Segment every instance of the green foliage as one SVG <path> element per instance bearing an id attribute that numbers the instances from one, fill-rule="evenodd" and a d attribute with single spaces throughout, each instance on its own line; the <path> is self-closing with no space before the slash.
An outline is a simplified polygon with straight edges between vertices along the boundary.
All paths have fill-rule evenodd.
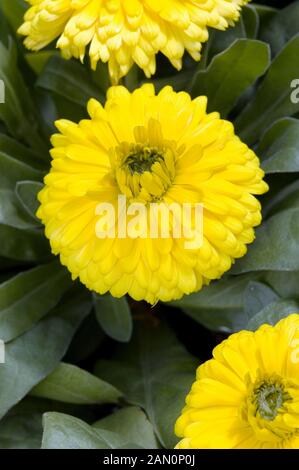
<path id="1" fill-rule="evenodd" d="M 299 310 L 299 104 L 291 101 L 292 81 L 299 78 L 299 3 L 294 2 L 284 9 L 252 4 L 243 8 L 241 20 L 227 31 L 213 31 L 203 50 L 203 58 L 198 64 L 186 57 L 184 69 L 180 72 L 161 66 L 153 80 L 157 90 L 168 84 L 178 91 L 187 89 L 194 97 L 207 94 L 209 111 L 219 111 L 223 117 L 232 120 L 240 137 L 253 147 L 260 158 L 271 192 L 261 198 L 264 218 L 248 251 L 221 280 L 215 281 L 201 291 L 166 305 L 159 304 L 152 309 L 140 302 L 96 295 L 72 280 L 64 267 L 53 257 L 41 223 L 35 216 L 38 205 L 37 195 L 43 186 L 43 179 L 50 166 L 49 136 L 54 130 L 54 121 L 60 118 L 79 119 L 87 117 L 86 102 L 92 97 L 104 102 L 109 83 L 106 65 L 100 64 L 95 72 L 90 71 L 88 63 L 62 60 L 53 43 L 45 50 L 34 53 L 25 50 L 16 32 L 26 7 L 24 0 L 2 0 L 0 7 L 0 77 L 5 83 L 5 104 L 0 104 L 0 338 L 6 342 L 6 364 L 0 364 L 0 448 L 72 448 L 96 449 L 173 447 L 177 442 L 173 428 L 195 375 L 196 368 L 202 360 L 200 346 L 207 340 L 217 342 L 219 332 L 224 335 L 244 329 L 256 330 L 263 323 L 274 324 L 282 318 Z M 136 67 L 123 81 L 131 90 L 147 80 Z M 204 357 L 212 356 L 211 344 Z"/>
<path id="2" fill-rule="evenodd" d="M 252 271 L 270 270 L 285 271 L 299 271 L 299 259 L 297 255 L 299 248 L 299 208 L 291 208 L 273 215 L 257 229 L 255 242 L 250 248 L 247 256 L 237 262 L 233 271 L 236 274 Z"/>
<path id="3" fill-rule="evenodd" d="M 121 395 L 119 391 L 112 386 L 89 373 L 71 364 L 60 363 L 57 368 L 31 391 L 31 395 L 38 397 L 46 398 L 67 403 L 77 404 L 116 403 Z"/>
<path id="4" fill-rule="evenodd" d="M 246 329 L 254 331 L 262 325 L 266 323 L 274 326 L 277 322 L 291 314 L 298 312 L 299 304 L 293 301 L 279 301 L 271 303 L 258 312 L 248 323 Z"/>
<path id="5" fill-rule="evenodd" d="M 17 275 L 0 285 L 0 328 L 2 340 L 7 342 L 19 336 L 35 324 L 56 306 L 63 295 L 70 286 L 71 282 L 69 274 L 56 262 L 47 265 L 43 265 Z"/>
<path id="6" fill-rule="evenodd" d="M 42 426 L 41 422 L 42 418 L 42 414 L 38 412 L 31 413 L 33 414 L 23 413 L 19 413 L 8 415 L 1 420 L 0 427 L 0 449 L 39 449 L 41 445 Z"/>
<path id="7" fill-rule="evenodd" d="M 102 296 L 94 295 L 94 301 L 96 316 L 99 323 L 107 335 L 118 341 L 125 342 L 129 341 L 131 337 L 133 325 L 131 312 L 126 298 L 117 299 L 112 297 L 111 295 Z"/>
<path id="8" fill-rule="evenodd" d="M 129 345 L 119 347 L 112 361 L 99 361 L 96 366 L 96 374 L 110 382 L 123 392 L 127 401 L 131 404 L 140 406 L 145 410 L 153 426 L 160 443 L 168 448 L 172 448 L 176 440 L 173 434 L 174 423 L 184 403 L 184 398 L 192 382 L 196 365 L 196 361 L 178 342 L 176 338 L 169 328 L 163 324 L 156 326 L 142 324 L 135 327 L 135 333 Z"/>
<path id="9" fill-rule="evenodd" d="M 229 113 L 242 93 L 260 77 L 265 73 L 270 64 L 270 54 L 268 45 L 259 41 L 246 39 L 237 39 L 234 43 L 225 50 L 214 57 L 208 67 L 204 70 L 199 70 L 194 76 L 190 90 L 192 96 L 205 95 L 209 97 L 208 108 L 208 112 L 219 111 L 224 118 Z"/>
<path id="10" fill-rule="evenodd" d="M 5 84 L 5 106 L 0 106 L 0 118 L 5 124 L 10 134 L 18 139 L 23 140 L 31 147 L 42 152 L 46 151 L 47 147 L 46 143 L 42 140 L 38 132 L 37 123 L 39 123 L 39 118 L 35 108 L 33 100 L 30 95 L 29 91 L 17 66 L 17 52 L 15 44 L 10 39 L 8 49 L 0 42 L 0 75 Z"/>
<path id="11" fill-rule="evenodd" d="M 37 86 L 45 89 L 65 98 L 71 102 L 79 105 L 85 108 L 87 101 L 91 98 L 101 99 L 103 102 L 104 98 L 100 91 L 98 86 L 92 80 L 90 71 L 82 67 L 79 62 L 73 61 L 65 61 L 60 57 L 55 55 L 49 59 L 37 81 Z"/>
<path id="12" fill-rule="evenodd" d="M 299 171 L 299 122 L 297 119 L 289 118 L 284 118 L 274 123 L 264 135 L 260 142 L 258 149 L 258 153 L 262 160 L 262 164 L 263 168 L 267 174 L 276 173 L 294 173 Z"/>
<path id="13" fill-rule="evenodd" d="M 92 427 L 83 421 L 71 416 L 64 414 L 52 412 L 44 415 L 43 425 L 44 429 L 42 445 L 42 449 L 112 449 L 127 448 L 136 449 L 141 447 L 136 444 L 127 440 L 126 435 L 121 434 L 96 427 Z"/>
<path id="14" fill-rule="evenodd" d="M 142 448 L 149 449 L 154 449 L 159 447 L 154 432 L 153 428 L 150 422 L 147 418 L 145 414 L 139 407 L 129 406 L 123 408 L 108 416 L 94 423 L 93 427 L 107 430 L 108 431 L 115 432 L 121 435 L 126 435 L 129 442 L 133 442 Z"/>
<path id="15" fill-rule="evenodd" d="M 291 90 L 290 86 L 293 79 L 299 77 L 299 65 L 297 60 L 299 44 L 299 34 L 290 40 L 290 41 L 274 59 L 265 77 L 253 98 L 236 120 L 236 128 L 240 135 L 247 143 L 251 145 L 255 143 L 261 135 L 262 131 L 267 129 L 275 120 L 287 116 L 292 116 L 299 112 L 299 103 L 292 103 L 290 95 Z"/>
<path id="16" fill-rule="evenodd" d="M 0 368 L 0 375 L 2 399 L 0 405 L 0 416 L 3 417 L 8 410 L 26 396 L 29 391 L 51 373 L 65 354 L 76 329 L 84 318 L 90 311 L 91 305 L 89 301 L 88 296 L 81 288 L 77 292 L 73 292 L 71 298 L 63 301 L 49 315 L 30 330 L 7 344 L 5 352 L 6 358 L 6 362 Z"/>

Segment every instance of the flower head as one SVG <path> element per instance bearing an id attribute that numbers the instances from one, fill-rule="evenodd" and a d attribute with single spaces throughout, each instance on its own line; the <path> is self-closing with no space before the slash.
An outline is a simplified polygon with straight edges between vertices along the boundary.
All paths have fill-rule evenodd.
<path id="1" fill-rule="evenodd" d="M 182 449 L 187 448 L 299 448 L 299 315 L 295 314 L 282 320 L 275 326 L 263 325 L 256 332 L 242 331 L 233 335 L 215 348 L 212 359 L 200 366 L 197 371 L 197 377 L 186 399 L 186 405 L 176 424 L 176 434 L 182 438 L 177 447 Z"/>
<path id="2" fill-rule="evenodd" d="M 60 133 L 52 137 L 52 169 L 45 179 L 45 186 L 39 195 L 40 205 L 38 216 L 43 222 L 54 253 L 60 254 L 61 262 L 89 288 L 101 294 L 109 291 L 117 298 L 127 293 L 136 300 L 145 299 L 152 304 L 158 300 L 169 301 L 198 290 L 213 279 L 218 278 L 231 267 L 232 261 L 246 254 L 246 245 L 254 240 L 254 227 L 261 222 L 260 203 L 252 194 L 262 194 L 267 190 L 258 158 L 235 134 L 232 123 L 220 119 L 218 112 L 206 114 L 207 97 L 199 97 L 192 101 L 187 92 L 175 93 L 171 87 L 166 87 L 156 96 L 154 86 L 147 84 L 131 93 L 125 87 L 110 87 L 105 107 L 93 99 L 87 104 L 90 118 L 79 123 L 61 120 L 56 123 Z M 160 216 L 162 210 L 174 203 L 181 207 L 185 204 L 203 204 L 203 243 L 186 247 L 186 241 L 192 239 L 197 227 L 195 213 L 190 211 L 190 232 L 182 230 L 185 220 L 175 213 L 169 214 L 169 226 L 178 231 L 155 232 L 156 236 L 134 223 L 134 211 L 127 216 L 127 211 L 120 197 L 126 198 L 126 203 L 139 205 L 142 215 L 140 225 L 146 226 L 149 218 L 159 229 L 165 226 L 165 218 Z M 153 218 L 151 210 L 153 203 L 159 210 Z M 102 233 L 111 229 L 112 236 L 103 237 Z M 109 217 L 101 212 L 106 203 Z M 127 229 L 132 229 L 129 236 Z"/>
<path id="3" fill-rule="evenodd" d="M 39 50 L 59 37 L 57 44 L 65 58 L 75 57 L 83 60 L 87 46 L 93 69 L 99 60 L 109 63 L 109 70 L 114 83 L 121 77 L 126 75 L 134 62 L 150 77 L 156 70 L 155 56 L 160 50 L 177 69 L 181 68 L 183 54 L 186 49 L 196 61 L 200 58 L 201 43 L 208 40 L 208 26 L 220 29 L 225 29 L 238 19 L 241 6 L 250 0 L 169 0 L 165 1 L 149 0 L 26 0 L 33 6 L 26 12 L 23 25 L 19 28 L 19 33 L 26 36 L 25 45 L 31 50 Z"/>

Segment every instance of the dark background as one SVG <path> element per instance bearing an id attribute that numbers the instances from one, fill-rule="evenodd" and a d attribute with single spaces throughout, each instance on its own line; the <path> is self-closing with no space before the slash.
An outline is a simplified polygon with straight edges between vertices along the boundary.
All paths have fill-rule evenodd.
<path id="1" fill-rule="evenodd" d="M 253 3 L 257 4 L 268 5 L 278 8 L 278 7 L 282 8 L 292 3 L 294 3 L 293 0 L 255 0 Z"/>

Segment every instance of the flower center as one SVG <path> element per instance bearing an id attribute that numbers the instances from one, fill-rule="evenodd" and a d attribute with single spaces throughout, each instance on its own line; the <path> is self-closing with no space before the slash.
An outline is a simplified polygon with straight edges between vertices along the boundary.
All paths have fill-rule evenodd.
<path id="1" fill-rule="evenodd" d="M 298 385 L 294 382 L 281 377 L 276 374 L 267 376 L 259 377 L 253 384 L 248 376 L 248 394 L 246 400 L 240 410 L 242 419 L 248 423 L 253 429 L 258 440 L 265 442 L 281 442 L 292 437 L 299 429 L 297 429 L 297 421 L 292 408 L 294 400 L 298 393 Z"/>
<path id="2" fill-rule="evenodd" d="M 162 153 L 156 148 L 150 147 L 144 147 L 138 143 L 135 148 L 125 161 L 124 164 L 129 170 L 133 174 L 135 173 L 142 174 L 147 171 L 150 171 L 154 163 L 159 162 L 163 162 L 164 160 Z"/>
<path id="3" fill-rule="evenodd" d="M 183 148 L 178 149 L 175 142 L 169 141 L 163 138 L 161 127 L 158 121 L 151 119 L 147 126 L 137 126 L 134 130 L 134 134 L 135 142 L 122 142 L 115 148 L 111 149 L 110 154 L 110 159 L 113 176 L 117 183 L 120 191 L 123 194 L 131 201 L 145 203 L 162 201 L 163 197 L 172 184 L 174 180 L 176 172 L 176 160 Z"/>
<path id="4" fill-rule="evenodd" d="M 256 404 L 256 410 L 262 418 L 266 420 L 271 421 L 275 419 L 286 398 L 282 384 L 273 384 L 265 382 L 256 389 L 254 393 L 255 395 L 254 399 Z"/>

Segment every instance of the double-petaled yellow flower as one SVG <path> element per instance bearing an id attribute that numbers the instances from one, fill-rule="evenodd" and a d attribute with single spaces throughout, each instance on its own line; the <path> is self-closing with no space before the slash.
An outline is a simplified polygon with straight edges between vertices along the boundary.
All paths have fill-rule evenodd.
<path id="1" fill-rule="evenodd" d="M 207 97 L 199 97 L 192 101 L 187 92 L 175 93 L 171 87 L 166 87 L 156 96 L 154 86 L 147 84 L 131 93 L 124 87 L 113 87 L 109 89 L 105 107 L 93 99 L 88 104 L 89 118 L 77 124 L 63 119 L 56 123 L 60 133 L 52 137 L 52 169 L 45 179 L 45 186 L 39 195 L 40 205 L 38 216 L 43 222 L 54 253 L 60 254 L 61 262 L 90 289 L 102 294 L 108 291 L 117 298 L 127 293 L 135 299 L 154 303 L 158 300 L 169 301 L 198 290 L 227 271 L 235 258 L 242 257 L 246 252 L 246 245 L 254 240 L 254 229 L 261 221 L 260 203 L 252 194 L 263 194 L 267 189 L 257 156 L 235 135 L 232 123 L 220 119 L 218 112 L 206 114 Z M 119 196 L 125 196 L 129 204 L 138 203 L 145 207 L 145 218 L 150 216 L 150 203 L 165 207 L 175 202 L 180 206 L 188 204 L 203 204 L 203 238 L 201 246 L 186 247 L 186 242 L 190 237 L 182 231 L 182 236 L 136 237 L 123 235 L 119 236 L 102 238 L 98 236 L 99 204 L 109 203 L 119 215 Z M 171 220 L 172 226 L 178 223 L 174 215 Z M 159 216 L 155 223 L 164 224 Z M 114 225 L 120 225 L 117 215 Z"/>
<path id="2" fill-rule="evenodd" d="M 127 74 L 134 61 L 150 77 L 156 70 L 156 54 L 161 51 L 177 69 L 181 68 L 184 51 L 187 50 L 195 60 L 199 60 L 202 43 L 208 40 L 208 26 L 223 30 L 238 20 L 241 6 L 250 0 L 59 0 L 26 0 L 32 5 L 25 15 L 25 20 L 18 33 L 26 36 L 25 43 L 29 49 L 38 50 L 58 38 L 57 46 L 65 58 L 75 57 L 83 60 L 88 45 L 92 68 L 95 68 L 99 60 L 109 63 L 110 74 L 114 83 Z"/>
<path id="3" fill-rule="evenodd" d="M 252 448 L 288 448 L 299 449 L 299 315 L 294 314 L 280 321 L 275 327 L 264 325 L 255 332 L 243 331 L 235 334 L 215 348 L 212 359 L 200 366 L 197 371 L 197 377 L 186 400 L 186 406 L 176 424 L 176 434 L 183 438 L 176 447 L 182 449 L 223 448 L 229 449 Z"/>

